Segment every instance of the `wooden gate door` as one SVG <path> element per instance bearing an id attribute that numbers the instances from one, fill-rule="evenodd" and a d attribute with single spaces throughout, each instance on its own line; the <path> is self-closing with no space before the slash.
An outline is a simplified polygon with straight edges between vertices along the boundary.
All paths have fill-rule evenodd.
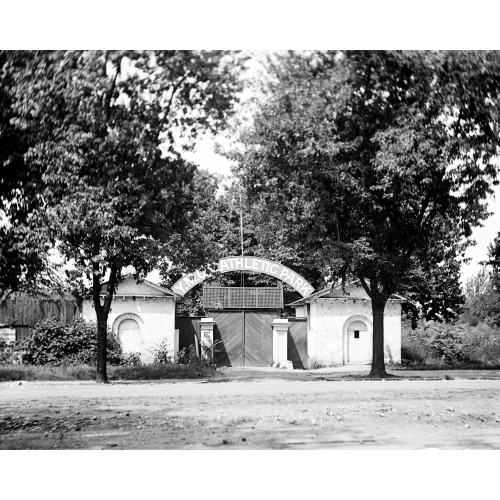
<path id="1" fill-rule="evenodd" d="M 272 325 L 273 319 L 277 319 L 277 313 L 270 311 L 245 311 L 244 334 L 244 366 L 255 367 L 271 366 L 273 357 L 273 336 Z"/>
<path id="2" fill-rule="evenodd" d="M 243 366 L 244 360 L 244 311 L 211 311 L 210 316 L 215 320 L 214 333 L 215 360 L 222 366 Z"/>
<path id="3" fill-rule="evenodd" d="M 210 311 L 210 315 L 215 320 L 214 333 L 215 356 L 218 363 L 224 366 L 252 366 L 256 367 L 269 366 L 272 362 L 273 337 L 272 328 L 272 320 L 278 317 L 274 311 L 226 311 Z"/>
<path id="4" fill-rule="evenodd" d="M 288 318 L 289 323 L 289 327 L 287 343 L 288 350 L 287 357 L 288 360 L 292 361 L 294 369 L 308 369 L 309 365 L 307 345 L 307 318 Z"/>

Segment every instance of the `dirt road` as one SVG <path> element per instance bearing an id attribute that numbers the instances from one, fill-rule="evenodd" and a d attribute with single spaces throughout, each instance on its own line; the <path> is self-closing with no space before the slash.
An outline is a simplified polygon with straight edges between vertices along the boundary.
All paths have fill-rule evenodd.
<path id="1" fill-rule="evenodd" d="M 193 381 L 146 383 L 118 383 L 102 386 L 91 383 L 0 383 L 0 449 L 6 449 L 202 449 L 206 448 L 245 449 L 306 449 L 333 448 L 418 449 L 427 447 L 453 449 L 500 449 L 500 380 L 302 381 L 265 379 L 261 380 L 219 382 Z"/>

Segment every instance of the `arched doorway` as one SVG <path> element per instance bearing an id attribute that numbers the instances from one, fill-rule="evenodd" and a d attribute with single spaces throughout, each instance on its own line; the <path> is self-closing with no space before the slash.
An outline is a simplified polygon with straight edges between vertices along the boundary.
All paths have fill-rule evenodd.
<path id="1" fill-rule="evenodd" d="M 362 317 L 353 317 L 348 320 L 345 336 L 346 340 L 346 360 L 348 364 L 369 364 L 372 360 L 372 330 L 370 322 L 366 319 Z"/>
<path id="2" fill-rule="evenodd" d="M 141 353 L 144 346 L 144 340 L 139 323 L 132 317 L 122 318 L 118 325 L 117 335 L 123 351 L 125 353 Z"/>

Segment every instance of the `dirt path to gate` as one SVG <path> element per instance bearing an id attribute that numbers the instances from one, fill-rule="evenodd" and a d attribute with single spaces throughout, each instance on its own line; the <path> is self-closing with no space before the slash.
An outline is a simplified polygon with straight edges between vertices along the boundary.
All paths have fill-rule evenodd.
<path id="1" fill-rule="evenodd" d="M 91 383 L 0 383 L 0 449 L 207 449 L 308 449 L 331 448 L 419 449 L 428 447 L 451 449 L 477 448 L 482 449 L 500 449 L 500 380 L 422 380 L 368 381 L 286 380 L 280 379 L 230 380 L 226 382 L 190 381 L 147 383 L 118 383 L 102 386 Z"/>

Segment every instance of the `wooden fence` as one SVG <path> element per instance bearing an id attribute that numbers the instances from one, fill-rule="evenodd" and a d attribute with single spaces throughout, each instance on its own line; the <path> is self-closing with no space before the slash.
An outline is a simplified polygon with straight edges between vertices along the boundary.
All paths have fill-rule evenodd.
<path id="1" fill-rule="evenodd" d="M 0 308 L 0 325 L 6 326 L 16 330 L 16 341 L 29 335 L 36 324 L 40 321 L 47 318 L 54 317 L 62 322 L 66 324 L 71 322 L 75 315 L 75 300 L 66 298 L 56 299 L 45 299 L 35 298 L 24 295 L 18 295 L 4 301 Z"/>

